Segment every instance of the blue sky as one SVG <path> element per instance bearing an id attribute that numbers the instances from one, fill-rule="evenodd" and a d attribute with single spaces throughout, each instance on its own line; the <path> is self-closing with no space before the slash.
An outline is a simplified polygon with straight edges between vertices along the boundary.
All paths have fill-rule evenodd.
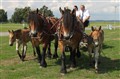
<path id="1" fill-rule="evenodd" d="M 8 18 L 10 18 L 14 11 L 14 10 L 16 7 L 23 8 L 26 6 L 30 6 L 33 10 L 37 8 L 41 8 L 44 4 L 45 5 L 50 9 L 51 9 L 56 17 L 60 17 L 61 15 L 59 11 L 59 7 L 63 7 L 62 8 L 67 6 L 71 9 L 73 9 L 73 6 L 76 5 L 77 5 L 79 8 L 81 4 L 82 6 L 82 4 L 86 6 L 86 10 L 87 8 L 90 12 L 91 18 L 91 20 L 120 20 L 120 0 L 1 0 L 0 3 L 0 8 L 5 10 L 5 12 L 6 10 L 8 14 Z M 115 11 L 115 7 L 116 5 L 116 9 Z"/>

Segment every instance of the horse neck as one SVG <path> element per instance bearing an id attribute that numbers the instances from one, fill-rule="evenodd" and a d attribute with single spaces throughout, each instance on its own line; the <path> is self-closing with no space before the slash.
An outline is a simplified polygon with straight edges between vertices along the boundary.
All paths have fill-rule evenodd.
<path id="1" fill-rule="evenodd" d="M 16 40 L 17 39 L 21 39 L 21 35 L 22 36 L 21 30 L 19 30 L 15 31 Z"/>

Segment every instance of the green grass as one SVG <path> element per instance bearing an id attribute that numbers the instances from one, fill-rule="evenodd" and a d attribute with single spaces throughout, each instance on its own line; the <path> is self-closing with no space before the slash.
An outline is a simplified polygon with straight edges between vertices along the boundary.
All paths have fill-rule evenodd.
<path id="1" fill-rule="evenodd" d="M 4 24 L 0 24 L 0 31 L 3 32 L 8 32 L 6 31 L 10 30 L 23 29 L 24 28 L 23 25 L 18 23 L 19 24 L 11 23 L 4 23 L 6 24 L 2 23 Z M 27 24 L 26 25 L 27 27 Z"/>
<path id="2" fill-rule="evenodd" d="M 5 23 L 4 25 L 4 23 L 0 25 L 0 31 L 3 32 L 7 32 L 9 30 L 13 30 L 20 29 L 24 28 L 22 24 L 18 24 L 10 23 Z M 110 24 L 110 25 L 115 26 L 120 26 L 120 23 L 118 22 L 117 21 L 114 25 L 114 22 L 90 22 L 90 25 L 87 27 L 96 26 L 106 26 Z M 28 27 L 27 23 L 25 26 Z"/>
<path id="3" fill-rule="evenodd" d="M 95 71 L 93 67 L 90 67 L 88 61 L 89 61 L 88 54 L 86 51 L 81 51 L 82 55 L 81 58 L 77 59 L 79 58 L 76 59 L 77 63 L 77 67 L 73 70 L 67 71 L 69 72 L 65 75 L 64 76 L 60 75 L 60 58 L 56 59 L 50 59 L 46 58 L 47 64 L 48 64 L 47 68 L 40 68 L 40 67 L 36 58 L 36 57 L 33 56 L 31 43 L 28 44 L 28 47 L 26 59 L 28 61 L 23 62 L 20 60 L 15 50 L 15 43 L 13 47 L 10 47 L 8 44 L 8 37 L 5 36 L 1 37 L 0 42 L 1 40 L 0 47 L 0 79 L 119 79 L 120 77 L 120 29 L 116 29 L 114 30 L 104 30 L 105 32 L 105 39 L 103 49 L 103 53 L 101 53 L 101 59 L 100 57 L 101 62 L 99 66 L 100 70 L 100 73 L 96 73 L 93 71 Z M 69 53 L 65 53 L 67 54 L 67 66 L 69 62 Z M 52 42 L 52 53 L 54 48 Z M 60 55 L 59 49 L 58 48 L 59 57 Z M 90 31 L 87 31 L 87 33 L 90 33 Z"/>
<path id="4" fill-rule="evenodd" d="M 120 22 L 114 22 L 116 23 L 112 22 L 90 22 L 90 25 L 88 26 L 106 26 L 110 25 L 115 26 L 120 26 Z"/>

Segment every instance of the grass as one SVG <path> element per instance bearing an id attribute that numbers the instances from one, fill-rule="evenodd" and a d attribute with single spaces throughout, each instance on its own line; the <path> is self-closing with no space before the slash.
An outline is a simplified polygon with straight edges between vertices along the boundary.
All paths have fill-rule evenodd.
<path id="1" fill-rule="evenodd" d="M 4 25 L 4 23 L 0 25 L 0 31 L 3 32 L 8 32 L 6 31 L 10 30 L 23 29 L 24 28 L 23 25 L 18 23 L 19 24 L 11 23 L 5 23 Z M 28 24 L 24 25 L 27 26 L 27 25 Z"/>
<path id="2" fill-rule="evenodd" d="M 0 27 L 1 28 L 0 31 L 3 32 L 7 32 L 9 30 L 13 30 L 20 29 L 24 28 L 23 25 L 18 23 L 19 24 L 9 23 L 4 23 L 6 24 L 1 24 Z M 120 26 L 120 23 L 118 22 L 117 21 L 114 25 L 114 22 L 90 22 L 90 23 L 89 27 L 94 26 L 106 26 L 110 25 L 115 26 Z M 27 23 L 25 26 L 28 27 Z"/>
<path id="3" fill-rule="evenodd" d="M 27 61 L 22 62 L 19 58 L 15 50 L 15 43 L 13 47 L 10 47 L 8 44 L 8 37 L 5 36 L 1 37 L 0 42 L 1 40 L 0 47 L 0 79 L 119 79 L 120 77 L 120 29 L 116 29 L 114 30 L 104 30 L 105 32 L 105 39 L 103 49 L 103 53 L 101 53 L 101 59 L 100 57 L 101 62 L 99 66 L 100 70 L 100 72 L 98 73 L 93 72 L 95 71 L 93 67 L 90 67 L 88 61 L 89 61 L 88 54 L 86 51 L 81 50 L 82 55 L 81 58 L 76 58 L 77 63 L 77 67 L 73 70 L 69 70 L 68 68 L 68 73 L 65 75 L 60 75 L 60 52 L 58 48 L 59 57 L 56 61 L 56 59 L 50 59 L 46 58 L 46 59 L 48 66 L 47 68 L 40 68 L 40 67 L 36 58 L 36 57 L 33 56 L 31 43 L 28 43 L 28 47 L 26 59 L 25 60 Z M 69 53 L 66 52 L 67 58 L 67 66 L 69 62 Z M 52 42 L 52 53 L 54 48 Z M 90 33 L 90 31 L 87 31 L 87 33 Z"/>

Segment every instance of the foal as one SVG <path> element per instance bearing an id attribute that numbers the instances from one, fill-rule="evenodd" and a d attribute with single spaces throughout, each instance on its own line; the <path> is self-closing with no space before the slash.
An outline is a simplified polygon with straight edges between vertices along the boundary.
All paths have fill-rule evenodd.
<path id="1" fill-rule="evenodd" d="M 19 29 L 14 31 L 12 30 L 13 31 L 8 30 L 9 34 L 9 45 L 12 46 L 13 46 L 13 45 L 16 40 L 16 50 L 21 60 L 24 61 L 25 56 L 26 58 L 27 44 L 30 40 L 31 42 L 31 37 L 29 35 L 30 30 L 28 29 L 21 29 L 23 30 Z M 19 48 L 22 43 L 22 55 L 20 54 L 19 49 Z M 35 51 L 33 46 L 34 57 L 35 55 Z"/>
<path id="2" fill-rule="evenodd" d="M 92 31 L 90 35 L 91 38 L 92 36 L 93 42 L 93 46 L 92 47 L 88 47 L 89 50 L 88 50 L 91 58 L 91 54 L 93 50 L 94 56 L 95 60 L 94 58 L 95 62 L 95 68 L 97 73 L 98 71 L 98 62 L 100 54 L 102 50 L 102 47 L 104 39 L 104 32 L 101 28 L 101 27 L 100 25 L 99 29 L 97 29 L 93 27 L 91 27 Z"/>

